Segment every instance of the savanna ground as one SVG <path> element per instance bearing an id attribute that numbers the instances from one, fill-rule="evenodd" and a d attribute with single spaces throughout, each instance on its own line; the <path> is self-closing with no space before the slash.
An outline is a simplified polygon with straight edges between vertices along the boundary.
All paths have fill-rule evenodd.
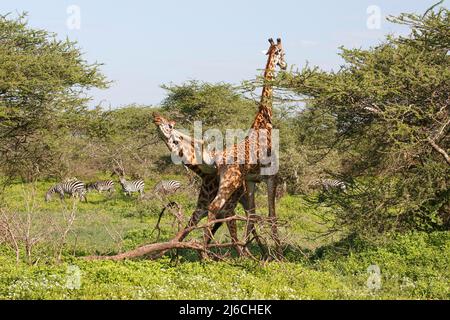
<path id="1" fill-rule="evenodd" d="M 183 191 L 164 200 L 152 197 L 151 188 L 157 181 L 146 181 L 146 197 L 142 200 L 126 197 L 117 189 L 113 195 L 89 193 L 88 204 L 69 199 L 62 203 L 56 196 L 48 204 L 44 200 L 45 191 L 55 182 L 18 183 L 8 187 L 4 201 L 9 209 L 36 220 L 30 234 L 45 230 L 45 223 L 63 223 L 75 206 L 75 220 L 62 249 L 61 262 L 55 263 L 55 249 L 43 240 L 34 247 L 28 263 L 23 259 L 17 264 L 14 252 L 4 245 L 0 246 L 0 299 L 7 299 L 446 299 L 450 298 L 449 280 L 450 232 L 412 233 L 396 237 L 393 241 L 376 245 L 353 239 L 339 240 L 338 236 L 330 237 L 316 237 L 326 228 L 304 196 L 285 196 L 278 202 L 277 209 L 281 220 L 287 223 L 281 230 L 286 246 L 286 260 L 282 262 L 262 262 L 230 256 L 223 261 L 200 261 L 197 254 L 190 251 L 181 251 L 177 260 L 172 252 L 158 260 L 139 259 L 115 262 L 111 261 L 86 261 L 81 257 L 93 254 L 113 254 L 156 241 L 156 232 L 152 233 L 162 206 L 169 200 L 174 200 L 181 204 L 186 216 L 195 206 L 195 197 L 191 187 L 185 187 Z M 162 219 L 160 240 L 169 239 L 175 231 L 171 214 L 165 214 Z M 257 202 L 260 214 L 265 214 L 265 199 L 261 190 Z M 226 242 L 227 229 L 222 227 L 217 238 Z M 73 283 L 74 271 L 81 276 Z M 183 177 L 169 176 L 164 178 L 177 178 L 183 181 Z M 378 278 L 377 267 L 381 271 Z"/>

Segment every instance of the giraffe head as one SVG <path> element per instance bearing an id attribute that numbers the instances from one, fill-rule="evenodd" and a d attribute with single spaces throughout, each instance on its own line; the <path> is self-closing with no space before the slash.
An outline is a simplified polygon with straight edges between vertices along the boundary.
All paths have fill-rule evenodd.
<path id="1" fill-rule="evenodd" d="M 272 38 L 269 39 L 270 46 L 267 52 L 267 54 L 271 59 L 273 65 L 278 65 L 282 70 L 286 70 L 287 66 L 287 64 L 285 61 L 285 54 L 281 43 L 281 39 L 279 38 L 277 39 L 277 43 L 274 42 Z"/>
<path id="2" fill-rule="evenodd" d="M 170 138 L 172 134 L 172 132 L 176 123 L 175 121 L 169 120 L 156 113 L 153 113 L 153 121 L 157 127 L 158 131 L 166 143 Z"/>
<path id="3" fill-rule="evenodd" d="M 156 113 L 153 113 L 153 121 L 157 127 L 157 129 L 165 144 L 166 144 L 170 151 L 177 155 L 182 156 L 183 152 L 183 137 L 178 131 L 174 129 L 176 122 L 172 120 L 167 119 Z"/>

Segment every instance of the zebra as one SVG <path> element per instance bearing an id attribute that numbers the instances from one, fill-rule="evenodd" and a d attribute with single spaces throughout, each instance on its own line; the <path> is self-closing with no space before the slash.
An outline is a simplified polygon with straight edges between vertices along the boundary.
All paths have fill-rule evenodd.
<path id="1" fill-rule="evenodd" d="M 143 180 L 142 179 L 127 181 L 124 176 L 119 176 L 119 180 L 122 187 L 123 192 L 129 196 L 130 196 L 132 192 L 139 192 L 141 196 L 141 198 L 144 194 L 144 190 L 145 184 Z"/>
<path id="2" fill-rule="evenodd" d="M 322 187 L 324 191 L 329 191 L 333 189 L 336 190 L 345 191 L 347 187 L 344 181 L 333 179 L 319 179 L 314 181 L 311 184 L 312 187 L 318 186 Z"/>
<path id="3" fill-rule="evenodd" d="M 169 195 L 175 193 L 181 187 L 181 183 L 179 181 L 173 180 L 161 180 L 154 188 L 154 192 L 161 195 Z"/>
<path id="4" fill-rule="evenodd" d="M 72 180 L 63 182 L 53 186 L 48 190 L 45 196 L 46 202 L 50 201 L 53 193 L 58 193 L 62 201 L 64 198 L 64 194 L 67 193 L 73 197 L 77 197 L 87 202 L 85 185 L 82 181 L 76 180 Z"/>
<path id="5" fill-rule="evenodd" d="M 90 183 L 86 185 L 86 188 L 88 192 L 91 191 L 96 190 L 100 193 L 103 191 L 107 191 L 110 193 L 115 191 L 114 185 L 114 181 L 112 180 L 107 180 L 103 181 L 99 181 Z"/>

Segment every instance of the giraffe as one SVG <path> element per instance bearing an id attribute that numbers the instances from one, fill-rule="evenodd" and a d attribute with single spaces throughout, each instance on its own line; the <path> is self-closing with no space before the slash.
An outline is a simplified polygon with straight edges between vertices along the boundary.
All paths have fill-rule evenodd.
<path id="1" fill-rule="evenodd" d="M 155 113 L 153 113 L 153 120 L 157 127 L 159 134 L 170 151 L 182 158 L 183 165 L 201 178 L 202 182 L 198 196 L 196 208 L 188 223 L 187 228 L 197 225 L 202 218 L 207 215 L 207 208 L 216 195 L 219 187 L 219 179 L 216 168 L 208 164 L 212 157 L 203 146 L 205 141 L 195 139 L 174 129 L 175 121 L 169 120 Z M 235 192 L 231 198 L 223 208 L 218 216 L 221 217 L 226 217 L 234 215 L 234 211 L 238 202 L 243 206 L 245 211 L 249 212 L 249 202 L 242 187 Z M 238 243 L 236 221 L 231 220 L 226 223 L 233 243 Z M 195 150 L 195 144 L 198 144 L 204 151 L 200 160 Z M 216 223 L 211 231 L 213 235 L 218 230 L 222 223 Z M 264 249 L 255 230 L 253 234 L 260 247 Z M 244 254 L 240 246 L 234 245 L 239 256 Z M 249 254 L 248 250 L 245 247 L 245 254 Z M 177 240 L 182 241 L 184 237 Z"/>
<path id="2" fill-rule="evenodd" d="M 180 156 L 184 158 L 183 161 L 187 167 L 198 174 L 202 179 L 202 187 L 200 192 L 196 211 L 191 219 L 191 223 L 197 223 L 202 216 L 206 215 L 205 210 L 205 205 L 211 203 L 217 195 L 220 182 L 216 168 L 220 166 L 212 160 L 218 160 L 217 155 L 205 152 L 205 148 L 200 149 L 204 151 L 199 160 L 194 146 L 197 144 L 203 147 L 204 142 L 185 135 L 174 129 L 175 122 L 166 119 L 158 115 L 154 114 L 154 122 L 157 126 L 162 137 L 171 152 L 175 152 Z M 269 216 L 275 218 L 275 176 L 263 176 L 254 174 L 246 177 L 246 183 L 244 183 L 234 191 L 222 205 L 221 215 L 229 215 L 233 213 L 237 201 L 240 201 L 244 208 L 251 218 L 255 216 L 255 206 L 254 197 L 255 183 L 266 180 L 268 186 Z M 281 46 L 281 40 L 277 38 L 277 44 L 274 43 L 272 39 L 269 39 L 270 47 L 267 54 L 269 55 L 264 75 L 266 82 L 264 86 L 259 111 L 252 126 L 253 130 L 265 129 L 270 138 L 272 126 L 271 124 L 272 112 L 271 108 L 272 92 L 271 86 L 266 83 L 273 79 L 273 73 L 277 64 L 283 69 L 287 67 L 284 61 L 284 52 Z M 253 234 L 259 245 L 264 250 L 255 230 L 252 219 L 249 219 L 245 237 L 247 241 L 250 234 Z M 273 221 L 272 230 L 277 240 L 277 231 L 275 221 Z M 235 232 L 231 236 L 234 241 L 236 238 L 236 230 L 232 230 L 229 225 L 230 233 Z M 211 232 L 212 236 L 217 228 L 216 224 Z M 208 243 L 212 237 L 204 237 Z M 229 209 L 223 210 L 223 206 Z"/>
<path id="3" fill-rule="evenodd" d="M 205 144 L 203 140 L 196 139 L 184 134 L 174 128 L 176 122 L 165 118 L 155 113 L 153 114 L 154 122 L 157 126 L 158 132 L 171 153 L 180 157 L 184 166 L 192 171 L 202 179 L 202 185 L 200 191 L 196 210 L 192 216 L 190 226 L 199 222 L 203 217 L 207 215 L 207 206 L 214 198 L 217 193 L 219 185 L 219 179 L 216 167 L 211 162 L 214 156 L 213 152 L 206 152 Z M 253 212 L 251 206 L 255 206 L 254 198 L 255 196 L 254 191 L 249 193 L 245 193 L 243 188 L 237 191 L 235 196 L 227 202 L 227 209 L 223 210 L 223 216 L 226 217 L 234 215 L 234 210 L 238 201 L 242 205 L 246 213 Z M 266 255 L 264 247 L 254 227 L 248 234 L 253 234 L 254 238 L 257 242 L 264 255 Z M 233 229 L 229 227 L 232 239 L 237 239 L 237 230 Z M 213 227 L 213 235 L 221 224 L 219 223 Z M 197 150 L 203 150 L 202 156 L 194 151 L 197 144 Z M 259 180 L 255 180 L 254 183 L 259 182 Z M 248 239 L 246 234 L 246 241 Z"/>
<path id="4" fill-rule="evenodd" d="M 268 58 L 264 74 L 264 83 L 259 106 L 259 110 L 254 120 L 249 133 L 244 140 L 214 155 L 214 162 L 219 174 L 219 189 L 216 196 L 208 207 L 208 221 L 215 219 L 218 213 L 227 202 L 237 189 L 245 187 L 247 194 L 254 194 L 254 181 L 266 179 L 268 187 L 269 216 L 272 220 L 272 233 L 275 241 L 277 254 L 281 256 L 280 247 L 280 243 L 276 224 L 275 201 L 276 181 L 274 173 L 266 176 L 261 175 L 262 161 L 262 154 L 259 152 L 261 147 L 265 147 L 272 157 L 272 107 L 273 89 L 271 83 L 274 77 L 274 73 L 277 65 L 285 71 L 287 65 L 284 59 L 285 56 L 280 37 L 275 44 L 273 39 L 269 39 L 270 47 L 267 53 Z M 206 227 L 204 234 L 204 239 L 207 243 L 212 236 L 211 229 Z M 248 238 L 249 232 L 254 229 L 254 224 L 250 218 L 246 234 Z M 254 203 L 250 203 L 250 217 L 253 217 L 255 207 Z M 237 162 L 238 158 L 245 161 L 242 163 Z M 267 141 L 265 143 L 260 140 L 265 137 Z M 240 157 L 244 154 L 244 160 Z M 235 161 L 228 163 L 230 159 Z M 249 197 L 250 201 L 255 197 Z"/>

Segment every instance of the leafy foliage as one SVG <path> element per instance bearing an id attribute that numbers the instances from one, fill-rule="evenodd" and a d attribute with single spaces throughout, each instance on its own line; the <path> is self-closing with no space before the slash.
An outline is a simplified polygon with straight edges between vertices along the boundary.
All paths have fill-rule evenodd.
<path id="1" fill-rule="evenodd" d="M 338 72 L 325 72 L 316 68 L 306 67 L 298 73 L 287 74 L 279 85 L 309 99 L 305 110 L 298 118 L 298 124 L 313 123 L 313 132 L 307 124 L 301 130 L 300 138 L 322 150 L 337 151 L 342 165 L 328 168 L 331 174 L 343 177 L 353 186 L 350 193 L 332 194 L 326 197 L 329 205 L 336 209 L 336 227 L 346 228 L 350 232 L 370 235 L 381 234 L 390 230 L 431 229 L 449 228 L 450 217 L 449 190 L 450 163 L 447 157 L 450 144 L 449 92 L 450 88 L 449 25 L 448 9 L 442 8 L 436 12 L 432 11 L 424 17 L 411 14 L 403 14 L 391 21 L 406 24 L 411 27 L 410 37 L 388 37 L 384 43 L 367 50 L 342 48 L 341 56 L 346 62 Z"/>
<path id="2" fill-rule="evenodd" d="M 437 232 L 428 235 L 424 233 L 400 237 L 390 244 L 376 249 L 365 250 L 337 260 L 326 258 L 317 262 L 289 263 L 274 262 L 263 265 L 247 261 L 241 261 L 213 263 L 183 263 L 175 266 L 167 259 L 156 261 L 93 261 L 89 262 L 76 259 L 61 265 L 41 265 L 31 266 L 23 264 L 18 265 L 6 256 L 0 254 L 0 298 L 5 299 L 448 299 L 450 294 L 448 284 L 449 277 L 448 266 L 450 240 L 447 232 Z M 367 271 L 368 266 L 377 264 L 380 268 L 380 290 L 371 290 L 367 285 L 370 275 Z M 80 271 L 80 287 L 74 289 L 68 288 L 69 266 L 76 266 Z"/>
<path id="3" fill-rule="evenodd" d="M 94 87 L 102 88 L 106 86 L 106 81 L 99 71 L 99 64 L 89 64 L 84 60 L 80 51 L 74 42 L 57 40 L 53 35 L 44 30 L 29 29 L 23 15 L 13 20 L 5 16 L 0 16 L 0 149 L 1 156 L 0 160 L 5 174 L 10 175 L 24 174 L 26 178 L 44 168 L 52 165 L 59 155 L 53 144 L 63 133 L 77 134 L 74 125 L 85 110 L 85 103 L 88 99 L 83 94 L 85 90 Z"/>
<path id="4" fill-rule="evenodd" d="M 222 83 L 216 84 L 212 84 L 195 81 L 189 81 L 180 85 L 167 85 L 161 86 L 168 91 L 166 99 L 162 103 L 162 109 L 172 114 L 172 118 L 179 119 L 185 124 L 191 124 L 195 121 L 201 121 L 206 129 L 212 127 L 222 129 L 227 128 L 240 129 L 249 128 L 252 122 L 257 109 L 257 106 L 251 101 L 244 99 L 231 85 Z"/>

